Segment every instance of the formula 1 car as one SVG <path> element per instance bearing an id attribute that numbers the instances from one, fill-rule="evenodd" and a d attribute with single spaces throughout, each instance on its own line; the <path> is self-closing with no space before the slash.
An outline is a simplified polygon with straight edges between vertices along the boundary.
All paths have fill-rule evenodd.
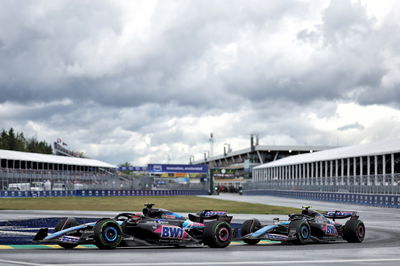
<path id="1" fill-rule="evenodd" d="M 184 246 L 194 244 L 203 244 L 213 248 L 223 248 L 229 245 L 231 241 L 232 230 L 230 224 L 232 216 L 228 216 L 225 211 L 216 211 L 206 210 L 198 212 L 195 214 L 189 214 L 187 219 L 179 214 L 162 209 L 153 208 L 153 204 L 147 204 L 141 213 L 121 213 L 112 219 L 108 218 L 104 218 L 92 223 L 79 224 L 75 218 L 63 218 L 55 227 L 54 234 L 48 234 L 48 228 L 44 228 L 40 229 L 32 241 L 39 243 L 46 243 L 51 242 L 56 243 L 66 249 L 71 249 L 80 244 L 93 244 L 102 249 L 112 249 L 118 247 L 125 247 L 154 245 L 159 246 L 169 245 L 176 246 Z"/>
<path id="2" fill-rule="evenodd" d="M 339 239 L 343 239 L 349 242 L 363 242 L 365 235 L 365 227 L 363 222 L 357 218 L 359 218 L 356 212 L 348 211 L 328 211 L 323 214 L 310 209 L 310 206 L 303 206 L 302 214 L 290 214 L 288 221 L 281 221 L 277 218 L 274 219 L 273 225 L 262 226 L 258 219 L 254 219 L 248 220 L 244 222 L 241 228 L 241 235 L 244 242 L 250 245 L 255 245 L 262 239 L 286 242 L 291 242 L 297 244 L 304 244 L 308 242 L 325 242 L 334 241 Z M 344 225 L 335 221 L 337 219 L 345 219 L 350 218 Z"/>

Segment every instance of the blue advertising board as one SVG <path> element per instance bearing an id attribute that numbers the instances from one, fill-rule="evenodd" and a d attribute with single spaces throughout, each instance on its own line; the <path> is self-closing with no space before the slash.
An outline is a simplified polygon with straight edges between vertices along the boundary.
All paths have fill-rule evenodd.
<path id="1" fill-rule="evenodd" d="M 0 191 L 0 198 L 26 198 L 41 197 L 39 198 L 48 197 L 67 197 L 71 196 L 78 197 L 97 197 L 120 196 L 161 196 L 184 195 L 207 195 L 208 192 L 205 190 L 77 190 L 73 191 L 39 191 L 35 192 L 31 191 Z"/>
<path id="2" fill-rule="evenodd" d="M 381 207 L 400 208 L 400 195 L 393 195 L 371 194 L 344 193 L 326 192 L 300 191 L 294 191 L 258 189 L 253 189 L 251 190 L 244 190 L 244 195 L 267 195 L 283 197 L 295 198 L 324 201 L 337 202 L 365 205 Z"/>
<path id="3" fill-rule="evenodd" d="M 208 171 L 208 166 L 204 164 L 193 165 L 183 164 L 148 164 L 147 171 L 153 173 L 207 173 Z"/>
<path id="4" fill-rule="evenodd" d="M 145 172 L 147 171 L 147 167 L 143 166 L 122 166 L 117 168 L 119 169 L 117 170 L 122 171 L 128 171 L 141 172 Z"/>

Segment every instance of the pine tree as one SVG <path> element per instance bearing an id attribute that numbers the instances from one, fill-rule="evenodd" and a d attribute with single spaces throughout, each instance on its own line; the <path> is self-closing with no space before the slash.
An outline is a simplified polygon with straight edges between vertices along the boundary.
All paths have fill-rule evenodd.
<path id="1" fill-rule="evenodd" d="M 44 141 L 38 141 L 35 137 L 28 139 L 26 139 L 23 133 L 15 133 L 14 129 L 12 127 L 7 131 L 3 129 L 0 134 L 0 149 L 11 150 L 30 152 L 49 154 L 52 154 L 52 146 Z"/>

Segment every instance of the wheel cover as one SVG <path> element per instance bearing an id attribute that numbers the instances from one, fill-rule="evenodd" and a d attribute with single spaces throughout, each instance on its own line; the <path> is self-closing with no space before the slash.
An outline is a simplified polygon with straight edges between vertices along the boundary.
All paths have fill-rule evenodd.
<path id="1" fill-rule="evenodd" d="M 224 242 L 229 240 L 230 234 L 228 229 L 224 227 L 223 227 L 218 230 L 217 237 L 219 241 Z"/>
<path id="2" fill-rule="evenodd" d="M 309 230 L 308 226 L 304 225 L 302 226 L 301 226 L 300 230 L 300 234 L 303 239 L 308 239 L 310 234 L 310 230 Z"/>
<path id="3" fill-rule="evenodd" d="M 104 229 L 103 234 L 103 235 L 106 241 L 111 242 L 115 241 L 117 239 L 119 234 L 116 228 L 112 226 L 108 226 Z"/>
<path id="4" fill-rule="evenodd" d="M 363 238 L 365 234 L 365 229 L 363 225 L 359 225 L 358 227 L 357 234 L 358 232 L 358 237 L 361 238 Z"/>

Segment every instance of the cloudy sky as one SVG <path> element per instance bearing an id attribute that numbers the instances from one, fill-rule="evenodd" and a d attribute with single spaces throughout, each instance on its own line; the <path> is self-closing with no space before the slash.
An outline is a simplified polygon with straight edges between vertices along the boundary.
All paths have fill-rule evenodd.
<path id="1" fill-rule="evenodd" d="M 262 145 L 349 145 L 396 138 L 400 135 L 400 7 L 397 1 L 364 1 L 336 0 L 332 1 L 280 0 L 226 0 L 94 1 L 72 0 L 24 1 L 2 0 L 0 14 L 0 128 L 11 128 L 50 143 L 59 138 L 63 139 L 71 149 L 85 152 L 90 157 L 116 164 L 127 162 L 137 165 L 158 162 L 187 163 L 192 155 L 199 161 L 209 149 L 208 137 L 211 131 L 215 137 L 214 155 L 222 154 L 224 143 L 230 143 L 233 150 L 249 147 L 249 134 L 258 134 Z"/>

